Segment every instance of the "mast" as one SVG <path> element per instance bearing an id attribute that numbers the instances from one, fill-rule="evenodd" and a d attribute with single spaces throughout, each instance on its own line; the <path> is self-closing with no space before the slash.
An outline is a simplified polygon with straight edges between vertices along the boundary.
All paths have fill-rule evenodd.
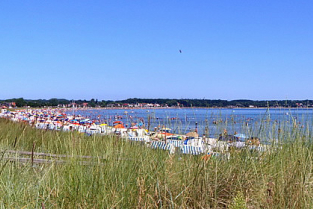
<path id="1" fill-rule="evenodd" d="M 72 114 L 74 117 L 74 100 L 72 100 Z"/>

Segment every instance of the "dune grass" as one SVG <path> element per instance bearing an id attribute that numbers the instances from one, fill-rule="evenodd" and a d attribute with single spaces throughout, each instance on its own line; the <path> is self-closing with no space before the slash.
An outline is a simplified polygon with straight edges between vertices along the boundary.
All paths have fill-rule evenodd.
<path id="1" fill-rule="evenodd" d="M 246 150 L 238 151 L 233 149 L 230 159 L 218 158 L 211 158 L 205 162 L 200 156 L 180 155 L 182 154 L 170 155 L 164 151 L 151 149 L 140 143 L 131 143 L 114 136 L 86 136 L 76 132 L 63 132 L 38 130 L 21 123 L 14 123 L 4 119 L 0 119 L 0 145 L 1 149 L 0 168 L 0 208 L 148 208 L 313 208 L 313 180 L 312 173 L 313 169 L 311 135 L 309 131 L 296 127 L 280 131 L 280 137 L 284 142 L 281 147 L 270 152 L 260 154 Z M 62 159 L 66 163 L 33 164 L 29 163 L 9 162 L 6 157 L 11 156 L 6 150 L 17 150 L 41 152 L 56 154 L 69 155 Z M 81 164 L 81 155 L 94 156 L 85 160 L 89 164 Z"/>

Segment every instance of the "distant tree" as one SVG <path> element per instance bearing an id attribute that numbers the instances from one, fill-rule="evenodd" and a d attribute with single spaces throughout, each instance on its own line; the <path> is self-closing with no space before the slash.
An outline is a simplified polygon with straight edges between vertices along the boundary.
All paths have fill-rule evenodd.
<path id="1" fill-rule="evenodd" d="M 54 98 L 51 98 L 48 102 L 49 106 L 58 106 L 59 102 L 58 103 L 58 99 Z"/>
<path id="2" fill-rule="evenodd" d="M 17 107 L 22 107 L 26 105 L 27 104 L 25 100 L 22 98 L 17 98 L 19 99 L 14 99 L 14 103 L 15 102 Z"/>
<path id="3" fill-rule="evenodd" d="M 89 101 L 89 105 L 92 107 L 95 107 L 96 106 L 95 99 L 92 98 L 90 102 Z"/>

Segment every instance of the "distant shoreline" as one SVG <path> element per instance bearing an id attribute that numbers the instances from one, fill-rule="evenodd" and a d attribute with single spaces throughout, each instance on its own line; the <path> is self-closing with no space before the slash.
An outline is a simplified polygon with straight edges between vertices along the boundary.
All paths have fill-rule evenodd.
<path id="1" fill-rule="evenodd" d="M 229 108 L 225 107 L 164 107 L 146 108 L 141 108 L 133 107 L 131 108 L 127 107 L 121 108 L 123 107 L 102 107 L 96 108 L 98 107 L 92 108 L 94 107 L 89 107 L 87 108 L 73 108 L 76 110 L 118 110 L 136 110 L 141 109 L 145 110 L 164 109 L 224 109 L 237 110 L 241 109 L 250 110 L 256 109 L 254 110 L 267 109 L 279 109 L 290 110 L 288 109 L 294 110 L 298 110 L 296 109 L 303 110 L 312 110 L 313 108 L 298 108 L 292 107 L 288 108 L 284 107 L 268 107 L 270 108 L 262 107 L 255 107 L 251 108 L 247 107 Z M 61 109 L 72 110 L 72 108 L 59 108 Z"/>
<path id="2" fill-rule="evenodd" d="M 75 111 L 76 110 L 82 110 L 80 111 L 89 110 L 136 110 L 141 109 L 146 110 L 167 109 L 215 109 L 219 109 L 240 110 L 252 110 L 269 109 L 273 109 L 278 110 L 276 109 L 291 110 L 312 110 L 313 108 L 313 107 L 307 108 L 309 107 L 268 107 L 270 108 L 262 107 L 236 107 L 232 108 L 228 107 L 147 107 L 143 108 L 137 107 L 90 107 L 84 108 L 78 107 L 80 108 L 74 108 Z M 49 109 L 58 109 L 68 111 L 74 110 L 70 107 L 65 108 L 55 107 L 42 107 L 44 108 L 36 107 L 23 108 L 19 107 L 21 108 L 3 108 L 12 111 L 12 110 L 16 110 L 37 109 L 44 109 L 42 110 Z"/>

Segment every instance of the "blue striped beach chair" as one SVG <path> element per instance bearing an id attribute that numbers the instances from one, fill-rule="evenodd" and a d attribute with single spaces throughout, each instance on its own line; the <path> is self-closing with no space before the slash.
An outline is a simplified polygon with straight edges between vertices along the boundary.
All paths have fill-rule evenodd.
<path id="1" fill-rule="evenodd" d="M 80 128 L 79 127 L 78 132 L 82 133 L 86 133 L 86 129 L 82 128 Z"/>
<path id="2" fill-rule="evenodd" d="M 69 126 L 63 126 L 62 130 L 65 131 L 70 131 L 70 130 Z"/>
<path id="3" fill-rule="evenodd" d="M 204 153 L 204 151 L 202 147 L 198 147 L 186 145 L 182 145 L 180 149 L 181 153 L 186 154 L 198 155 Z"/>
<path id="4" fill-rule="evenodd" d="M 261 152 L 265 152 L 267 149 L 267 147 L 265 146 L 250 146 L 249 149 L 252 150 L 258 151 Z"/>
<path id="5" fill-rule="evenodd" d="M 169 144 L 164 143 L 166 142 L 158 141 L 153 141 L 151 144 L 151 148 L 154 149 L 160 149 L 167 150 L 171 150 L 171 149 L 173 145 Z"/>
<path id="6" fill-rule="evenodd" d="M 134 134 L 127 132 L 128 138 L 131 138 L 135 137 Z"/>
<path id="7" fill-rule="evenodd" d="M 219 157 L 220 155 L 220 153 L 214 152 L 210 152 L 206 154 L 213 156 L 211 157 Z"/>
<path id="8" fill-rule="evenodd" d="M 51 130 L 55 130 L 55 125 L 53 124 L 49 124 L 49 126 L 47 126 L 47 129 Z"/>
<path id="9" fill-rule="evenodd" d="M 129 140 L 134 141 L 145 141 L 145 138 L 143 137 L 128 137 Z"/>
<path id="10" fill-rule="evenodd" d="M 37 123 L 36 126 L 37 129 L 46 129 L 46 125 L 43 123 Z"/>
<path id="11" fill-rule="evenodd" d="M 183 141 L 179 140 L 167 140 L 167 142 L 173 145 L 175 146 L 173 147 L 180 147 L 183 143 Z"/>

